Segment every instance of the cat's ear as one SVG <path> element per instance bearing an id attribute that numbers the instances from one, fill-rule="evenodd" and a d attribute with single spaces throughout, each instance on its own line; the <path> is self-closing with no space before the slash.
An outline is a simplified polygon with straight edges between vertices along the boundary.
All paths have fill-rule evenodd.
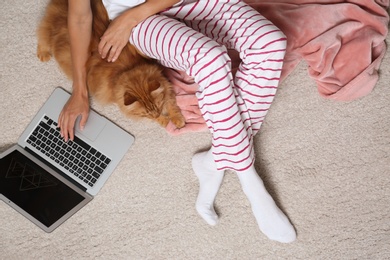
<path id="1" fill-rule="evenodd" d="M 160 82 L 156 80 L 154 80 L 150 82 L 149 87 L 149 91 L 152 92 L 156 90 L 160 87 Z"/>
<path id="2" fill-rule="evenodd" d="M 137 101 L 137 98 L 130 94 L 131 93 L 125 92 L 124 97 L 124 105 L 127 106 L 131 105 L 132 104 Z"/>

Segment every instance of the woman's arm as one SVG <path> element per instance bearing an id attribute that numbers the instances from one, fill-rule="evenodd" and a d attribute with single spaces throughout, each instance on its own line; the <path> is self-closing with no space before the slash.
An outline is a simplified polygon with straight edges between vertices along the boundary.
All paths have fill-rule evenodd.
<path id="1" fill-rule="evenodd" d="M 72 141 L 74 137 L 74 125 L 77 117 L 81 115 L 80 126 L 81 130 L 85 126 L 89 112 L 89 108 L 88 91 L 86 81 L 86 65 L 89 55 L 89 48 L 92 30 L 92 13 L 90 5 L 90 0 L 68 0 L 68 25 L 70 41 L 72 64 L 73 90 L 72 95 L 64 107 L 59 117 L 58 123 L 63 137 L 67 141 L 69 136 Z"/>
<path id="2" fill-rule="evenodd" d="M 89 47 L 91 38 L 92 28 L 92 13 L 89 0 L 68 0 L 69 7 L 68 22 L 69 35 L 70 39 L 72 62 L 73 69 L 72 73 L 73 77 L 73 81 L 79 85 L 85 87 L 86 85 L 86 70 L 85 65 L 87 60 L 89 56 Z"/>
<path id="3" fill-rule="evenodd" d="M 181 1 L 179 0 L 148 0 L 142 4 L 128 10 L 123 13 L 114 20 L 111 23 L 109 27 L 101 38 L 98 48 L 101 55 L 103 59 L 107 57 L 107 60 L 113 62 L 117 59 L 123 48 L 129 40 L 130 35 L 132 29 L 142 21 L 149 17 L 162 11 Z"/>

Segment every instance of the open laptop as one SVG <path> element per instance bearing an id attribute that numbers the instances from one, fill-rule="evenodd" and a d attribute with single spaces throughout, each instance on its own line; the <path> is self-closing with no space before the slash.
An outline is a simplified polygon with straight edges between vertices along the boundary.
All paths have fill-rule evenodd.
<path id="1" fill-rule="evenodd" d="M 56 121 L 63 107 L 71 95 L 58 86 L 53 92 L 19 138 L 18 143 L 0 154 L 0 199 L 8 204 L 38 226 L 47 232 L 51 232 L 90 201 L 97 194 L 134 141 L 134 137 L 110 121 L 91 110 L 85 127 L 82 132 L 77 121 L 74 141 L 64 142 L 59 133 Z"/>

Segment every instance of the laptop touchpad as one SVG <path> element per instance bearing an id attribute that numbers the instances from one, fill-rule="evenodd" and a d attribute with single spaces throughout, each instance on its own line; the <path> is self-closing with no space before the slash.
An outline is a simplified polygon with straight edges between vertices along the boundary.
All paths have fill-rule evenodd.
<path id="1" fill-rule="evenodd" d="M 76 134 L 87 138 L 92 141 L 95 141 L 101 131 L 102 131 L 106 124 L 106 120 L 102 117 L 96 113 L 94 113 L 91 111 L 88 118 L 87 122 L 84 128 L 84 130 L 80 130 L 80 124 L 81 116 L 78 117 L 76 121 L 75 130 L 76 128 Z"/>

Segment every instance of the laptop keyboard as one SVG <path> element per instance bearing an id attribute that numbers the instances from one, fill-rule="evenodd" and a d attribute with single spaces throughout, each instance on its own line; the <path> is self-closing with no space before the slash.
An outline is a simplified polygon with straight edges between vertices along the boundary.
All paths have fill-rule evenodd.
<path id="1" fill-rule="evenodd" d="M 95 183 L 111 161 L 112 160 L 82 140 L 75 136 L 73 141 L 69 140 L 65 142 L 60 133 L 57 123 L 49 117 L 45 115 L 41 121 L 26 141 L 49 160 L 62 167 L 90 186 L 93 187 Z"/>

